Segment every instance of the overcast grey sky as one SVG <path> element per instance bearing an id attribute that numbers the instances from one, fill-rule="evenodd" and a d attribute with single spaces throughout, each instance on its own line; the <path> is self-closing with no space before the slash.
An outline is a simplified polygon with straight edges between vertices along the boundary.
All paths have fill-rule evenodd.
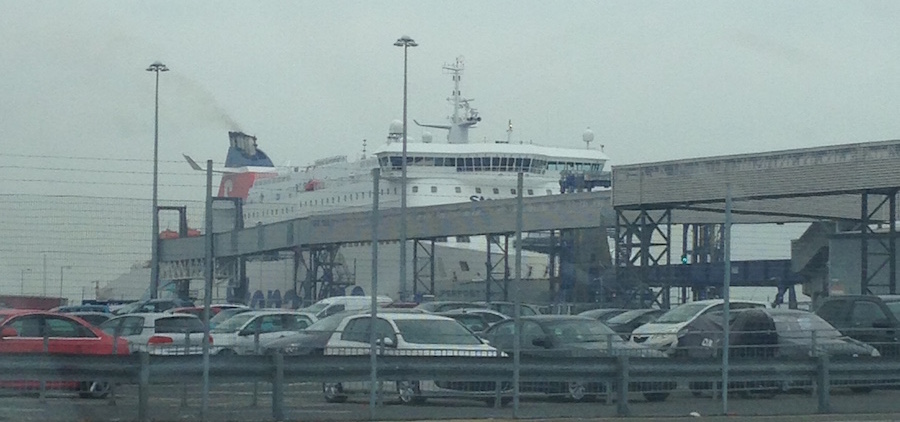
<path id="1" fill-rule="evenodd" d="M 51 1 L 31 2 L 0 0 L 0 195 L 4 195 L 0 233 L 7 243 L 0 251 L 4 292 L 46 277 L 52 282 L 61 265 L 73 264 L 65 294 L 75 298 L 90 280 L 111 278 L 147 256 L 140 239 L 149 237 L 153 131 L 153 75 L 144 69 L 158 59 L 172 70 L 160 76 L 160 194 L 163 204 L 202 200 L 204 175 L 191 172 L 180 155 L 185 152 L 198 160 L 224 160 L 228 130 L 239 129 L 258 136 L 260 146 L 279 164 L 303 165 L 328 155 L 360 153 L 363 138 L 372 149 L 382 142 L 391 121 L 402 117 L 402 50 L 391 44 L 404 33 L 420 44 L 409 51 L 409 117 L 442 124 L 452 84 L 440 66 L 464 55 L 463 95 L 473 98 L 484 119 L 472 139 L 505 139 L 507 120 L 513 120 L 515 139 L 547 145 L 580 147 L 583 129 L 591 127 L 614 165 L 900 138 L 898 60 L 900 3 L 893 1 L 579 1 L 575 2 L 517 1 Z M 761 234 L 741 244 L 755 257 L 788 247 L 783 238 Z M 64 194 L 139 199 L 130 201 L 51 197 Z M 203 212 L 199 202 L 193 202 L 191 212 Z M 41 270 L 47 254 L 49 277 Z M 7 196 L 26 192 L 40 197 Z"/>
<path id="2" fill-rule="evenodd" d="M 896 118 L 900 61 L 894 51 L 900 43 L 900 3 L 887 1 L 670 1 L 620 2 L 470 1 L 442 2 L 410 1 L 84 1 L 0 2 L 0 130 L 5 183 L 2 193 L 46 190 L 107 196 L 150 197 L 154 76 L 143 69 L 159 59 L 172 69 L 161 77 L 160 97 L 161 198 L 177 199 L 202 194 L 200 187 L 187 193 L 177 185 L 200 186 L 203 176 L 189 178 L 181 154 L 222 162 L 227 144 L 226 130 L 237 128 L 258 136 L 260 146 L 278 163 L 306 164 L 319 157 L 360 151 L 363 138 L 373 147 L 383 141 L 390 121 L 402 116 L 402 50 L 391 43 L 406 33 L 420 44 L 409 51 L 409 116 L 420 121 L 444 122 L 451 83 L 440 67 L 461 54 L 467 63 L 462 87 L 484 118 L 472 139 L 504 139 L 507 120 L 513 120 L 514 138 L 547 145 L 581 147 L 581 132 L 590 126 L 615 164 L 892 139 L 900 134 L 900 119 Z M 76 174 L 27 168 L 8 169 L 14 163 L 27 167 L 75 168 L 93 171 Z M 39 160 L 15 159 L 15 154 L 47 156 Z M 104 160 L 60 160 L 59 156 L 100 158 Z M 105 168 L 138 174 L 95 173 Z M 94 185 L 76 183 L 88 173 Z M 58 180 L 52 186 L 27 180 Z"/>

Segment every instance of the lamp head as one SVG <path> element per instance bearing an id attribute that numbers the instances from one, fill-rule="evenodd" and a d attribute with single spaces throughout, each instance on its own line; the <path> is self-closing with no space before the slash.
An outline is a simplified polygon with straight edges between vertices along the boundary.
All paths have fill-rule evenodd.
<path id="1" fill-rule="evenodd" d="M 170 70 L 164 64 L 158 61 L 157 61 L 153 63 L 145 70 L 149 71 L 154 72 L 164 72 Z"/>
<path id="2" fill-rule="evenodd" d="M 394 46 L 403 47 L 416 47 L 418 44 L 410 37 L 406 35 L 405 35 L 401 37 L 394 43 Z"/>

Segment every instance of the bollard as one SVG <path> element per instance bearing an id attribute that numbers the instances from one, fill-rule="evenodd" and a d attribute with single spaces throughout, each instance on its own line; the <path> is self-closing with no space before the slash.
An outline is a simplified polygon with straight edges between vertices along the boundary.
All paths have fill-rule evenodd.
<path id="1" fill-rule="evenodd" d="M 283 355 L 279 352 L 273 353 L 274 372 L 272 386 L 272 413 L 274 421 L 280 421 L 284 420 L 284 376 Z"/>
<path id="2" fill-rule="evenodd" d="M 630 410 L 628 404 L 629 372 L 628 374 L 629 363 L 629 359 L 627 355 L 618 356 L 618 372 L 617 411 L 617 416 L 625 417 L 630 415 Z"/>
<path id="3" fill-rule="evenodd" d="M 139 352 L 140 360 L 140 367 L 138 385 L 138 420 L 141 422 L 149 422 L 149 417 L 148 413 L 150 368 L 149 355 L 147 352 Z"/>
<path id="4" fill-rule="evenodd" d="M 818 358 L 817 372 L 816 387 L 816 391 L 818 399 L 818 413 L 822 414 L 826 413 L 830 413 L 830 384 L 829 359 L 827 354 L 823 353 Z"/>

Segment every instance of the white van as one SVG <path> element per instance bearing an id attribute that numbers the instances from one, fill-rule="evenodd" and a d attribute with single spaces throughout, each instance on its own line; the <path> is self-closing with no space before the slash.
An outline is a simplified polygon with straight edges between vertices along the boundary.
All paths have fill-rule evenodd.
<path id="1" fill-rule="evenodd" d="M 635 329 L 632 334 L 631 341 L 649 347 L 669 353 L 673 352 L 677 344 L 679 331 L 699 316 L 710 313 L 722 311 L 724 307 L 724 299 L 711 299 L 685 303 L 671 309 L 652 322 L 641 326 Z M 767 304 L 763 302 L 733 299 L 729 301 L 730 309 L 736 310 L 752 308 L 766 308 Z"/>
<path id="2" fill-rule="evenodd" d="M 302 311 L 314 314 L 318 320 L 342 311 L 371 309 L 372 296 L 336 296 L 325 298 L 306 308 L 302 309 Z M 383 307 L 392 304 L 394 300 L 386 296 L 377 296 L 376 301 L 378 306 Z"/>

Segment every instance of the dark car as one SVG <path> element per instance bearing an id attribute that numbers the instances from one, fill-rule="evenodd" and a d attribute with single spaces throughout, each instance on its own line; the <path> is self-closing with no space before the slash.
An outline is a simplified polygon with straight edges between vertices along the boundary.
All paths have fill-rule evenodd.
<path id="1" fill-rule="evenodd" d="M 489 303 L 485 302 L 476 302 L 479 306 L 488 308 L 506 315 L 510 317 L 514 317 L 515 306 L 515 302 L 501 301 L 493 301 Z M 541 309 L 536 305 L 522 303 L 520 309 L 520 316 L 529 316 L 542 314 Z"/>
<path id="2" fill-rule="evenodd" d="M 883 356 L 895 357 L 900 355 L 900 316 L 900 296 L 845 295 L 827 297 L 819 303 L 815 313 L 846 335 L 876 347 Z"/>
<path id="3" fill-rule="evenodd" d="M 65 313 L 82 312 L 93 312 L 110 313 L 111 311 L 107 305 L 95 304 L 81 304 L 83 305 L 62 306 L 54 308 L 49 311 L 54 312 Z"/>
<path id="4" fill-rule="evenodd" d="M 196 305 L 191 301 L 186 299 L 174 298 L 170 298 L 168 299 L 150 299 L 131 303 L 118 309 L 113 312 L 116 315 L 120 315 L 132 313 L 144 313 L 163 312 L 174 308 L 185 307 L 193 307 Z"/>
<path id="5" fill-rule="evenodd" d="M 313 323 L 301 331 L 270 342 L 262 345 L 262 350 L 267 354 L 272 354 L 278 352 L 284 355 L 292 356 L 305 355 L 323 355 L 328 341 L 344 318 L 351 315 L 362 313 L 362 311 L 343 311 L 318 320 Z"/>
<path id="6" fill-rule="evenodd" d="M 836 359 L 854 359 L 862 357 L 879 357 L 880 353 L 873 347 L 844 335 L 819 316 L 806 311 L 785 309 L 749 309 L 733 313 L 731 318 L 729 338 L 729 356 L 738 359 L 777 359 L 806 358 L 813 356 L 827 355 Z M 678 350 L 675 355 L 699 358 L 720 358 L 723 345 L 724 333 L 721 313 L 700 316 L 678 332 Z M 773 394 L 785 388 L 807 388 L 809 383 L 793 383 L 787 386 L 777 380 L 729 383 L 729 387 L 747 393 Z M 871 390 L 867 385 L 854 385 L 846 380 L 833 380 L 833 385 L 849 385 L 854 392 L 863 392 Z M 707 382 L 690 382 L 689 386 L 695 392 L 712 388 L 712 384 Z"/>
<path id="7" fill-rule="evenodd" d="M 473 302 L 457 301 L 433 301 L 429 302 L 425 302 L 421 303 L 414 308 L 434 313 L 444 312 L 455 309 L 468 308 L 486 308 L 485 305 Z"/>
<path id="8" fill-rule="evenodd" d="M 578 314 L 580 316 L 591 318 L 599 321 L 604 323 L 613 317 L 628 311 L 628 309 L 618 308 L 602 308 L 598 309 L 595 309 L 584 311 Z"/>
<path id="9" fill-rule="evenodd" d="M 605 324 L 614 331 L 618 333 L 626 340 L 630 339 L 631 334 L 637 327 L 654 321 L 666 311 L 662 309 L 635 309 L 624 312 L 606 320 Z"/>
<path id="10" fill-rule="evenodd" d="M 587 317 L 564 315 L 542 315 L 521 318 L 522 324 L 522 356 L 563 359 L 624 355 L 639 357 L 667 357 L 664 353 L 641 346 L 623 341 L 617 333 L 598 321 Z M 525 382 L 520 385 L 521 392 L 539 392 L 554 395 L 561 395 L 572 402 L 593 398 L 600 394 L 607 392 L 606 383 L 599 381 L 593 382 L 574 381 L 566 382 Z M 507 353 L 512 353 L 514 345 L 514 320 L 509 320 L 498 323 L 482 334 L 493 346 Z M 647 401 L 663 401 L 675 387 L 674 382 L 660 382 L 629 386 L 631 391 L 642 391 Z"/>
<path id="11" fill-rule="evenodd" d="M 78 311 L 76 312 L 66 312 L 65 315 L 75 316 L 82 319 L 87 322 L 94 326 L 98 326 L 104 322 L 115 316 L 112 313 L 104 312 Z"/>
<path id="12" fill-rule="evenodd" d="M 480 333 L 497 323 L 510 319 L 510 317 L 492 309 L 473 309 L 463 308 L 437 313 L 435 314 L 445 316 L 455 319 L 475 333 Z"/>

